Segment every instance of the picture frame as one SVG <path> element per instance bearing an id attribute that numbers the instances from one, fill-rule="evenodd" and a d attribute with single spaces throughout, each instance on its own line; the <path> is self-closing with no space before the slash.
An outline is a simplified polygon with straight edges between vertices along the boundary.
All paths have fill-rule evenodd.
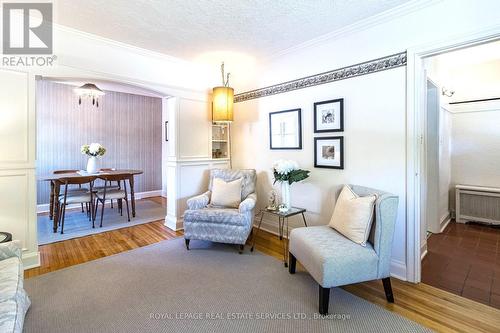
<path id="1" fill-rule="evenodd" d="M 331 137 L 318 137 L 314 138 L 314 167 L 319 168 L 344 169 L 344 136 L 333 136 Z"/>
<path id="2" fill-rule="evenodd" d="M 336 99 L 318 102 L 314 102 L 314 133 L 336 132 L 340 132 L 344 131 L 344 98 L 339 98 L 341 99 Z"/>
<path id="3" fill-rule="evenodd" d="M 302 133 L 301 110 L 302 109 L 299 108 L 293 109 L 274 112 L 269 113 L 269 141 L 270 149 L 274 150 L 287 149 L 302 149 Z"/>

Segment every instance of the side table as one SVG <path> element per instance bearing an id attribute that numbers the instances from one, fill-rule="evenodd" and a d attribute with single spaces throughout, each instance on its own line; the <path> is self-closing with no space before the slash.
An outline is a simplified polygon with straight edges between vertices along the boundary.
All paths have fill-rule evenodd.
<path id="1" fill-rule="evenodd" d="M 253 241 L 252 246 L 250 251 L 253 251 L 257 235 L 261 228 L 261 224 L 265 213 L 268 213 L 272 215 L 278 216 L 279 237 L 282 242 L 283 252 L 283 258 L 284 266 L 288 268 L 288 241 L 283 241 L 284 235 L 285 221 L 286 223 L 286 238 L 288 239 L 289 234 L 288 221 L 289 217 L 301 214 L 305 226 L 307 227 L 307 224 L 304 213 L 305 213 L 307 209 L 295 207 L 291 207 L 288 211 L 284 212 L 280 212 L 279 210 L 274 210 L 262 209 L 259 214 L 261 215 L 257 230 L 253 237 Z"/>
<path id="2" fill-rule="evenodd" d="M 10 233 L 4 232 L 0 232 L 0 243 L 4 243 L 7 242 L 12 241 L 12 235 Z"/>

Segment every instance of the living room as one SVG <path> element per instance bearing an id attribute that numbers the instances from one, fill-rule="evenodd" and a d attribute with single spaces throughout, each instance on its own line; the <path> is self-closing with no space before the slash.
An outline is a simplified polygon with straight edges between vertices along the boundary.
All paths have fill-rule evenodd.
<path id="1" fill-rule="evenodd" d="M 0 332 L 213 331 L 430 331 L 498 331 L 500 303 L 482 304 L 421 282 L 421 229 L 427 171 L 424 166 L 425 58 L 500 39 L 499 4 L 494 0 L 470 1 L 435 0 L 271 2 L 173 1 L 92 1 L 3 2 L 3 64 L 0 73 L 1 136 L 0 181 L 0 230 L 4 238 L 0 246 Z M 162 180 L 155 199 L 163 208 L 162 218 L 135 225 L 124 224 L 110 230 L 39 245 L 36 185 L 48 179 L 63 191 L 85 178 L 90 189 L 84 193 L 89 209 L 68 206 L 68 214 L 78 215 L 89 226 L 101 210 L 108 216 L 127 212 L 103 199 L 101 192 L 92 190 L 94 182 L 105 182 L 127 168 L 114 160 L 127 145 L 105 144 L 106 154 L 96 159 L 102 170 L 89 169 L 90 155 L 56 165 L 60 169 L 74 169 L 73 173 L 51 178 L 37 163 L 43 160 L 38 122 L 40 118 L 40 82 L 56 79 L 60 83 L 124 86 L 154 93 L 161 100 L 160 135 L 155 148 Z M 93 134 L 77 145 L 99 143 L 102 137 Z M 47 223 L 60 233 L 62 225 L 47 218 Z M 112 93 L 99 97 L 99 108 L 107 103 Z M 66 195 L 51 195 L 66 208 Z M 85 97 L 90 104 L 98 92 L 92 89 Z M 67 99 L 78 104 L 79 94 L 70 92 Z M 121 199 L 133 199 L 119 187 Z M 31 56 L 39 65 L 25 66 Z M 89 133 L 97 133 L 89 121 Z M 60 136 L 61 144 L 71 139 Z"/>

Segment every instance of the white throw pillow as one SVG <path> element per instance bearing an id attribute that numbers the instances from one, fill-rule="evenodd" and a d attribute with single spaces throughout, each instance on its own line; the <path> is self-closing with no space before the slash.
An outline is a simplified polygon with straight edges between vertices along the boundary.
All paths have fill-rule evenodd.
<path id="1" fill-rule="evenodd" d="M 370 229 L 373 221 L 374 207 L 377 196 L 373 195 L 361 197 L 354 193 L 350 187 L 345 185 L 342 190 L 337 200 L 333 214 L 331 219 L 329 225 L 340 233 L 354 242 L 359 244 L 365 246 L 370 233 Z"/>
<path id="2" fill-rule="evenodd" d="M 218 178 L 214 178 L 212 186 L 211 205 L 216 206 L 226 207 L 237 208 L 241 202 L 242 183 L 243 177 L 229 182 L 227 182 L 222 179 Z"/>

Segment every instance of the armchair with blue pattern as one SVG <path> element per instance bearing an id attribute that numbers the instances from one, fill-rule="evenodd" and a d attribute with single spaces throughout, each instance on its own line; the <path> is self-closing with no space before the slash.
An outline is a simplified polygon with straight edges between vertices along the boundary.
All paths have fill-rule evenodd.
<path id="1" fill-rule="evenodd" d="M 240 253 L 241 253 L 253 227 L 254 209 L 257 198 L 255 191 L 256 181 L 256 171 L 253 169 L 237 170 L 225 169 L 211 169 L 210 174 L 209 187 L 207 192 L 189 199 L 187 202 L 188 208 L 184 214 L 184 236 L 187 250 L 189 247 L 190 240 L 205 240 L 222 243 L 236 244 L 240 246 Z M 227 182 L 242 178 L 242 183 L 241 202 L 238 208 L 211 207 L 210 203 L 210 199 L 213 181 L 214 178 L 219 178 Z"/>

